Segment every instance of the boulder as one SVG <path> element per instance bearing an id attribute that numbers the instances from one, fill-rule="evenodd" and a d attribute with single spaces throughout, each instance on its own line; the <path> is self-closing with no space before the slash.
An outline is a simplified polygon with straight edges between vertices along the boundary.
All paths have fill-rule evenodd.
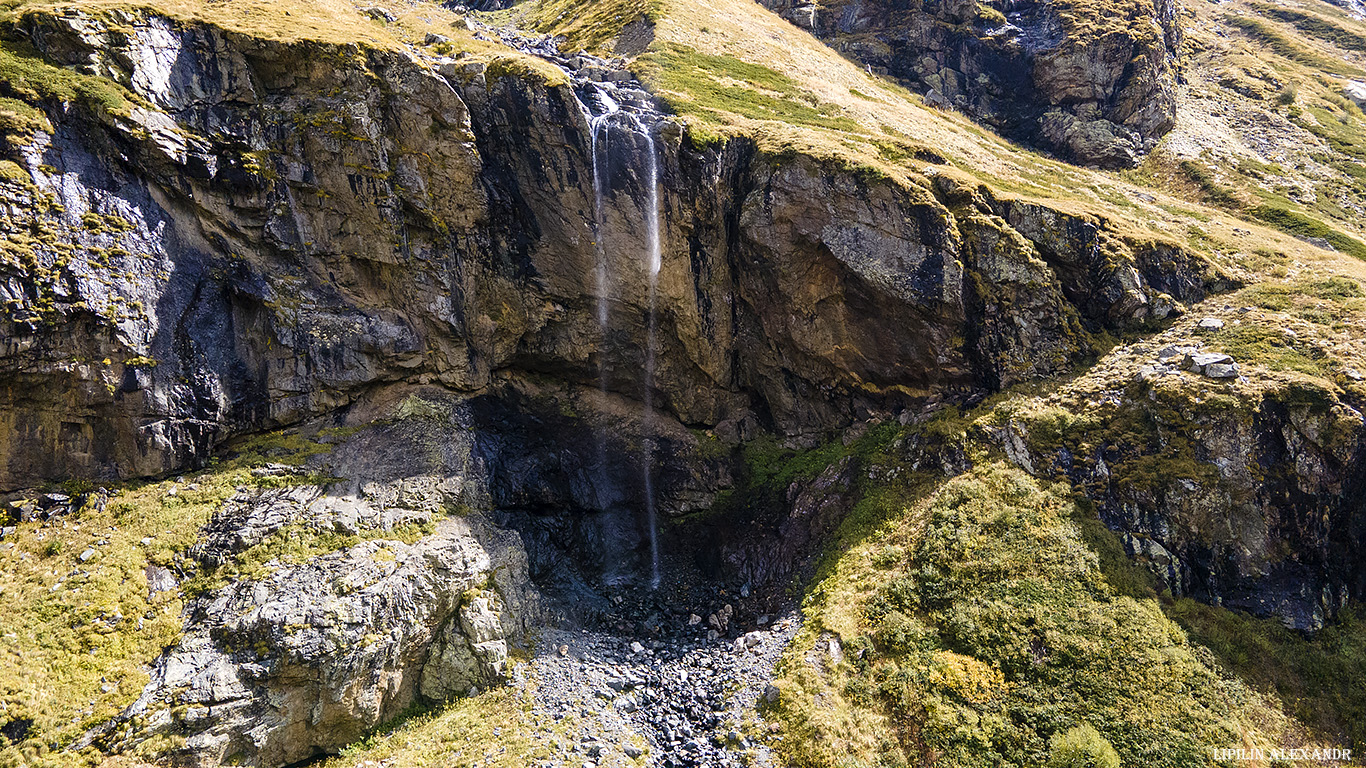
<path id="1" fill-rule="evenodd" d="M 1218 379 L 1227 379 L 1239 377 L 1239 366 L 1235 363 L 1230 362 L 1228 363 L 1215 363 L 1205 366 L 1203 372 L 1205 376 Z"/>
<path id="2" fill-rule="evenodd" d="M 1366 110 L 1366 81 L 1356 81 L 1354 80 L 1347 83 L 1344 87 L 1344 92 L 1351 101 L 1364 110 Z"/>

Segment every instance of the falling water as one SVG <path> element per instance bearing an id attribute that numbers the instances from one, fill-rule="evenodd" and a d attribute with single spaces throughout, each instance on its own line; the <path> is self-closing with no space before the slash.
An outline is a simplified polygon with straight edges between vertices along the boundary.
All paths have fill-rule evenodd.
<path id="1" fill-rule="evenodd" d="M 598 89 L 595 93 L 595 99 L 603 110 L 601 114 L 594 116 L 587 106 L 581 104 L 590 128 L 590 145 L 594 198 L 594 230 L 596 297 L 596 313 L 599 326 L 599 339 L 600 347 L 598 367 L 599 391 L 605 395 L 607 391 L 607 371 L 606 364 L 608 324 L 609 278 L 607 258 L 604 241 L 604 215 L 605 179 L 609 169 L 606 165 L 607 143 L 609 133 L 606 129 L 608 119 L 619 110 L 619 105 L 609 96 Z M 597 455 L 599 467 L 606 468 L 606 437 L 605 429 L 597 435 Z"/>
<path id="2" fill-rule="evenodd" d="M 595 313 L 599 328 L 598 387 L 605 400 L 608 389 L 608 350 L 610 273 L 605 241 L 606 213 L 605 199 L 611 171 L 609 139 L 611 118 L 620 112 L 620 105 L 602 87 L 593 87 L 588 95 L 598 115 L 580 97 L 579 104 L 589 128 L 594 205 L 592 230 L 595 258 L 594 270 L 596 302 Z M 610 478 L 607 450 L 608 428 L 605 424 L 596 430 L 594 438 L 599 491 L 598 504 L 608 518 L 616 518 L 610 492 L 613 485 Z M 610 545 L 604 549 L 604 581 L 609 584 L 620 584 L 627 576 L 611 553 L 621 551 L 619 547 Z M 606 524 L 605 531 L 615 531 L 618 523 L 614 521 Z"/>
<path id="3" fill-rule="evenodd" d="M 593 185 L 595 199 L 594 218 L 594 230 L 596 263 L 597 315 L 603 344 L 605 349 L 608 320 L 608 267 L 603 239 L 604 219 L 604 169 L 599 145 L 602 144 L 605 152 L 608 133 L 605 129 L 608 119 L 619 111 L 619 106 L 611 97 L 599 90 L 595 93 L 596 99 L 604 111 L 595 118 L 585 106 L 585 111 L 590 127 L 590 149 L 592 157 Z M 606 390 L 606 368 L 599 362 L 600 389 Z"/>
<path id="4" fill-rule="evenodd" d="M 643 449 L 642 466 L 648 522 L 651 559 L 651 589 L 658 589 L 661 580 L 656 503 L 652 479 L 654 446 L 653 425 L 653 391 L 656 362 L 657 302 L 658 277 L 661 265 L 660 218 L 658 166 L 655 141 L 650 129 L 637 120 L 637 124 L 646 142 L 648 155 L 646 229 L 649 250 L 647 260 L 649 310 L 644 385 Z"/>
<path id="5" fill-rule="evenodd" d="M 649 307 L 643 389 L 644 411 L 642 421 L 642 470 L 651 562 L 651 589 L 658 588 L 661 580 L 657 514 L 653 474 L 655 442 L 653 435 L 654 401 L 654 377 L 656 368 L 658 275 L 661 268 L 660 213 L 657 147 L 650 127 L 636 115 L 630 115 L 635 130 L 644 140 L 647 149 L 645 219 L 647 247 L 645 266 L 648 277 L 648 295 Z M 610 154 L 607 150 L 611 118 L 623 114 L 619 104 L 602 87 L 593 88 L 591 99 L 598 110 L 597 116 L 581 99 L 580 104 L 589 126 L 594 198 L 595 273 L 597 300 L 596 310 L 602 348 L 599 358 L 599 388 L 605 394 L 607 390 L 606 350 L 609 325 L 609 300 L 610 282 L 609 261 L 604 238 L 605 226 L 605 199 L 610 176 Z M 600 433 L 597 440 L 598 464 L 606 472 L 606 433 Z"/>

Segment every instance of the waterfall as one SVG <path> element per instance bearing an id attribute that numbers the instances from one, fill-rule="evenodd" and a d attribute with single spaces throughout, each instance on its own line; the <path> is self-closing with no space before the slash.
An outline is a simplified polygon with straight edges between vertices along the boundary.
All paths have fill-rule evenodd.
<path id="1" fill-rule="evenodd" d="M 645 187 L 644 216 L 646 246 L 644 264 L 648 285 L 648 309 L 643 396 L 641 470 L 650 555 L 650 586 L 657 589 L 661 580 L 658 516 L 653 475 L 655 446 L 654 429 L 654 381 L 657 364 L 657 309 L 658 279 L 662 258 L 657 145 L 652 132 L 653 123 L 642 120 L 638 113 L 640 97 L 632 98 L 629 91 L 624 94 L 634 109 L 627 113 L 612 95 L 617 90 L 613 84 L 591 83 L 586 85 L 587 100 L 579 96 L 579 103 L 589 127 L 594 200 L 593 229 L 595 256 L 596 310 L 601 346 L 598 373 L 600 391 L 605 394 L 608 388 L 606 362 L 609 324 L 610 263 L 604 236 L 606 228 L 605 206 L 611 174 L 609 140 L 614 122 L 619 129 L 626 128 L 643 139 L 647 157 L 642 182 Z M 597 464 L 606 472 L 607 459 L 605 431 L 597 435 Z"/>
<path id="2" fill-rule="evenodd" d="M 605 164 L 608 134 L 606 130 L 608 119 L 619 111 L 619 105 L 604 92 L 597 90 L 593 93 L 603 112 L 595 117 L 587 106 L 580 102 L 590 129 L 590 148 L 594 195 L 593 230 L 595 255 L 596 313 L 599 329 L 599 344 L 598 379 L 599 391 L 605 395 L 607 391 L 607 370 L 605 365 L 608 339 L 608 310 L 609 276 L 606 250 L 603 238 L 604 228 L 604 180 L 610 170 Z M 606 470 L 606 437 L 605 428 L 598 432 L 596 439 L 598 466 Z"/>
<path id="3" fill-rule="evenodd" d="M 661 266 L 660 217 L 658 165 L 656 146 L 651 130 L 637 119 L 636 123 L 646 141 L 648 155 L 646 229 L 648 244 L 647 262 L 649 307 L 644 384 L 644 414 L 642 423 L 643 441 L 642 469 L 647 511 L 651 560 L 651 589 L 658 589 L 661 580 L 657 514 L 652 474 L 654 463 L 653 406 L 653 392 L 656 361 L 657 309 L 658 276 Z"/>
<path id="4" fill-rule="evenodd" d="M 594 96 L 604 111 L 595 117 L 585 105 L 584 110 L 590 129 L 590 149 L 592 161 L 594 200 L 594 230 L 596 262 L 595 266 L 597 297 L 597 316 L 604 349 L 608 324 L 608 267 L 603 239 L 604 219 L 604 169 L 599 147 L 601 143 L 605 151 L 608 134 L 605 129 L 608 119 L 619 111 L 620 107 L 613 98 L 598 89 Z M 606 370 L 599 362 L 600 389 L 606 392 Z"/>

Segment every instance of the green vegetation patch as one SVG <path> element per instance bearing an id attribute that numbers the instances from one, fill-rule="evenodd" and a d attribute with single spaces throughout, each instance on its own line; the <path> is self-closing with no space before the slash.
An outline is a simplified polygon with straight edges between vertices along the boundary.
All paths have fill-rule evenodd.
<path id="1" fill-rule="evenodd" d="M 65 768 L 99 763 L 99 754 L 55 753 L 89 728 L 114 716 L 134 700 L 148 680 L 147 669 L 164 648 L 178 642 L 186 596 L 183 587 L 151 595 L 148 589 L 148 568 L 166 568 L 182 581 L 187 576 L 187 552 L 212 514 L 240 487 L 275 487 L 309 481 L 300 477 L 256 477 L 250 470 L 269 463 L 297 464 L 330 448 L 294 435 L 273 434 L 241 442 L 233 456 L 181 481 L 133 482 L 114 487 L 104 507 L 89 503 L 77 511 L 54 520 L 19 523 L 0 551 L 0 724 L 32 719 L 30 730 L 17 744 L 0 737 L 0 768 L 19 766 Z M 94 484 L 78 479 L 64 485 L 67 492 L 87 493 Z"/>
<path id="2" fill-rule="evenodd" d="M 1252 6 L 1261 14 L 1291 24 L 1302 32 L 1350 51 L 1366 52 L 1366 36 L 1354 31 L 1349 30 L 1319 15 L 1288 7 L 1274 6 L 1262 3 L 1257 3 Z"/>
<path id="3" fill-rule="evenodd" d="M 618 39 L 626 25 L 639 21 L 654 26 L 663 16 L 665 5 L 664 0 L 544 0 L 530 6 L 526 24 L 540 32 L 565 36 L 564 49 L 568 51 L 592 51 L 607 52 L 608 44 Z"/>
<path id="4" fill-rule="evenodd" d="M 1354 745 L 1366 744 L 1366 625 L 1358 614 L 1349 612 L 1311 638 L 1285 627 L 1273 619 L 1260 619 L 1182 598 L 1169 605 L 1168 614 L 1186 629 L 1191 638 L 1212 651 L 1229 670 L 1263 690 L 1272 691 L 1295 718 L 1321 732 L 1343 734 Z"/>
<path id="5" fill-rule="evenodd" d="M 1254 364 L 1273 371 L 1292 371 L 1319 378 L 1326 378 L 1332 375 L 1332 363 L 1322 351 L 1287 335 L 1281 329 L 1246 325 L 1242 325 L 1222 330 L 1211 342 L 1211 346 L 1232 356 L 1243 364 Z"/>
<path id="6" fill-rule="evenodd" d="M 788 76 L 771 69 L 728 56 L 703 54 L 685 46 L 664 45 L 640 57 L 637 62 L 638 73 L 675 113 L 697 116 L 709 122 L 725 122 L 718 119 L 725 113 L 755 120 L 768 120 L 809 127 L 851 132 L 860 131 L 858 123 L 841 115 L 837 106 L 821 103 L 817 97 L 802 89 Z"/>
<path id="7" fill-rule="evenodd" d="M 52 127 L 45 114 L 27 102 L 13 98 L 5 97 L 0 99 L 0 132 L 9 146 L 24 144 L 38 131 L 50 131 Z"/>
<path id="8" fill-rule="evenodd" d="M 1333 228 L 1321 221 L 1279 205 L 1265 204 L 1252 208 L 1249 212 L 1258 219 L 1286 233 L 1300 237 L 1318 238 L 1326 241 L 1336 249 L 1360 259 L 1366 259 L 1366 244 Z"/>
<path id="9" fill-rule="evenodd" d="M 1366 161 L 1366 132 L 1363 127 L 1361 110 L 1340 96 L 1330 95 L 1317 105 L 1310 104 L 1306 110 L 1314 119 L 1310 120 L 1301 114 L 1295 123 L 1326 142 L 1333 151 L 1347 156 L 1343 159 L 1354 162 L 1356 170 L 1349 168 L 1342 170 L 1355 177 L 1361 173 L 1361 164 Z"/>
<path id="10" fill-rule="evenodd" d="M 1307 66 L 1324 71 L 1347 76 L 1358 77 L 1366 75 L 1363 70 L 1350 64 L 1344 60 L 1325 56 L 1288 37 L 1264 21 L 1243 15 L 1229 14 L 1224 17 L 1225 21 L 1262 43 L 1278 55 Z"/>
<path id="11" fill-rule="evenodd" d="M 1357 309 L 1363 304 L 1359 300 L 1366 297 L 1359 281 L 1343 276 L 1334 276 L 1324 279 L 1314 279 L 1289 282 L 1266 282 L 1255 285 L 1242 292 L 1241 296 L 1251 304 L 1273 311 L 1290 312 L 1303 319 L 1330 325 L 1341 319 L 1342 308 Z"/>
<path id="12" fill-rule="evenodd" d="M 806 605 L 812 619 L 782 663 L 779 701 L 773 713 L 784 738 L 777 747 L 798 766 L 865 765 L 1013 766 L 1066 765 L 1080 752 L 1110 765 L 1112 749 L 1123 765 L 1207 765 L 1210 747 L 1244 745 L 1275 737 L 1285 720 L 1246 685 L 1223 675 L 1152 599 L 1136 599 L 1111 585 L 1074 519 L 1083 516 L 1065 486 L 1045 486 L 1020 470 L 988 462 L 923 494 L 884 500 L 885 524 L 862 543 L 842 552 L 839 565 L 811 592 Z M 822 632 L 835 632 L 843 646 L 843 660 L 819 659 Z"/>
<path id="13" fill-rule="evenodd" d="M 1232 190 L 1218 182 L 1208 168 L 1194 161 L 1185 160 L 1180 163 L 1181 170 L 1201 191 L 1204 201 L 1224 208 L 1236 208 L 1242 204 Z"/>
<path id="14" fill-rule="evenodd" d="M 0 125 L 11 134 L 17 131 L 48 127 L 45 115 L 33 105 L 42 103 L 73 104 L 83 108 L 98 116 L 125 115 L 137 101 L 135 96 L 109 79 L 82 74 L 49 64 L 26 42 L 0 41 L 0 98 Z"/>
<path id="15" fill-rule="evenodd" d="M 303 564 L 319 556 L 348 549 L 366 541 L 378 540 L 395 541 L 411 544 L 435 532 L 435 525 L 429 522 L 403 524 L 390 529 L 364 529 L 354 534 L 320 529 L 306 524 L 291 524 L 276 531 L 263 541 L 238 554 L 233 560 L 209 572 L 202 574 L 184 587 L 187 594 L 196 595 L 221 587 L 233 580 L 257 581 L 266 578 L 276 567 Z"/>
<path id="16" fill-rule="evenodd" d="M 533 707 L 533 691 L 499 687 L 472 697 L 460 698 L 438 709 L 429 710 L 418 707 L 401 715 L 366 739 L 343 750 L 341 754 L 321 763 L 320 768 L 349 768 L 362 765 L 425 766 L 480 766 L 484 768 L 519 768 L 550 762 L 579 741 L 580 716 L 571 714 L 557 721 L 548 714 L 538 714 Z"/>

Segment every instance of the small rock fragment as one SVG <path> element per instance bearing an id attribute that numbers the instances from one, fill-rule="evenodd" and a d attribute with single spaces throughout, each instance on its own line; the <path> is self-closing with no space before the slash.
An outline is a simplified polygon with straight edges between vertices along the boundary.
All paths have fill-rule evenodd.
<path id="1" fill-rule="evenodd" d="M 1228 355 L 1219 353 L 1198 353 L 1196 354 L 1189 354 L 1184 358 L 1182 367 L 1192 373 L 1202 373 L 1207 366 L 1219 364 L 1228 364 L 1233 363 L 1233 359 Z"/>
<path id="2" fill-rule="evenodd" d="M 397 21 L 397 16 L 386 9 L 373 6 L 362 9 L 362 13 L 375 20 L 387 23 L 392 23 Z"/>
<path id="3" fill-rule="evenodd" d="M 1237 363 L 1217 363 L 1208 365 L 1204 369 L 1204 375 L 1211 378 L 1223 379 L 1236 378 L 1239 374 L 1239 368 Z"/>

